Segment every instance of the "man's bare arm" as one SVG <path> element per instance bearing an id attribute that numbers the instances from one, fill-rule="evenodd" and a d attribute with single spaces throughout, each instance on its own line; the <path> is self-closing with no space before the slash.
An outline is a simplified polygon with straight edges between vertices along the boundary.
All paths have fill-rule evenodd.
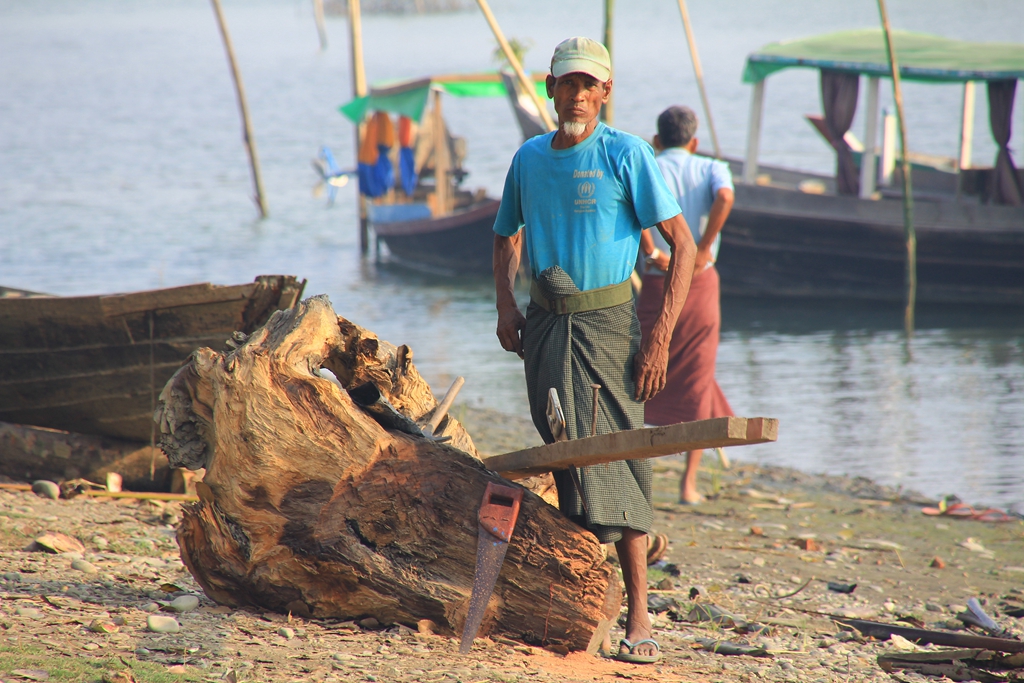
<path id="1" fill-rule="evenodd" d="M 645 339 L 642 347 L 634 359 L 634 378 L 636 385 L 635 400 L 646 401 L 661 391 L 666 383 L 669 345 L 675 324 L 681 312 L 688 293 L 693 273 L 696 246 L 684 218 L 679 214 L 656 225 L 672 249 L 672 255 L 668 265 L 661 311 L 649 337 Z"/>
<path id="2" fill-rule="evenodd" d="M 521 231 L 510 238 L 495 234 L 492 267 L 496 287 L 498 318 L 496 333 L 503 348 L 507 351 L 516 353 L 522 359 L 524 355 L 522 340 L 522 332 L 525 327 L 526 320 L 518 307 L 515 297 L 514 286 L 521 259 L 522 237 Z"/>
<path id="3" fill-rule="evenodd" d="M 697 247 L 697 254 L 695 260 L 695 273 L 703 270 L 709 262 L 713 262 L 711 255 L 711 247 L 721 231 L 734 203 L 734 191 L 729 188 L 720 188 L 717 193 L 713 204 L 709 212 L 707 225 L 699 243 Z"/>

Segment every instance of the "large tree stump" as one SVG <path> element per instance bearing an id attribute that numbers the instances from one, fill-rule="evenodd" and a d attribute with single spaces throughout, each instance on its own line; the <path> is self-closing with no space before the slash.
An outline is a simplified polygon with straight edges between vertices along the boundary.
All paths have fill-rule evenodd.
<path id="1" fill-rule="evenodd" d="M 370 380 L 405 416 L 417 420 L 430 413 L 437 403 L 411 361 L 411 349 L 392 346 L 334 314 L 326 297 L 313 297 L 290 311 L 279 311 L 238 349 L 225 354 L 199 349 L 162 391 L 160 417 L 163 446 L 173 466 L 206 467 L 200 503 L 187 507 L 177 536 L 184 562 L 211 599 L 230 606 L 250 605 L 307 616 L 351 618 L 374 617 L 384 624 L 414 624 L 428 618 L 449 634 L 461 632 L 472 588 L 477 541 L 477 510 L 488 481 L 507 483 L 473 457 L 472 441 L 453 417 L 441 424 L 455 446 L 380 427 L 345 391 Z M 533 643 L 554 643 L 585 649 L 619 611 L 622 588 L 595 538 L 528 491 L 480 634 L 495 633 Z M 320 376 L 320 368 L 329 368 L 342 386 Z"/>

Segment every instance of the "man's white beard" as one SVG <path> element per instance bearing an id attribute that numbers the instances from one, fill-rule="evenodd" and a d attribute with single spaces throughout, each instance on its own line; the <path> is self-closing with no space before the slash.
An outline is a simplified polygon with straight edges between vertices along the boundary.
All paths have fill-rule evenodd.
<path id="1" fill-rule="evenodd" d="M 567 136 L 577 138 L 582 136 L 586 131 L 587 123 L 581 122 L 565 122 L 561 123 L 561 131 Z"/>

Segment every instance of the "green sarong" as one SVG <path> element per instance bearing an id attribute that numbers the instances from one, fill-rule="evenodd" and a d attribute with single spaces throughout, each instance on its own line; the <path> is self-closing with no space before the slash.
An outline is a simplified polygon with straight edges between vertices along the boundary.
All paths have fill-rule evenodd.
<path id="1" fill-rule="evenodd" d="M 525 371 L 532 418 L 539 433 L 546 443 L 553 443 L 546 416 L 548 389 L 556 387 L 564 411 L 568 439 L 590 436 L 592 420 L 592 383 L 600 384 L 596 434 L 643 428 L 644 405 L 634 399 L 633 358 L 640 348 L 641 331 L 632 301 L 597 310 L 559 315 L 551 313 L 531 302 L 527 310 L 527 321 L 524 333 Z M 615 462 L 579 468 L 581 486 L 586 504 L 584 508 L 568 471 L 555 472 L 561 512 L 593 532 L 602 544 L 621 540 L 623 526 L 647 533 L 651 529 L 653 515 L 651 501 L 652 466 L 648 459 Z M 579 290 L 565 271 L 555 265 L 541 273 L 535 281 L 544 297 L 553 299 L 577 294 Z"/>

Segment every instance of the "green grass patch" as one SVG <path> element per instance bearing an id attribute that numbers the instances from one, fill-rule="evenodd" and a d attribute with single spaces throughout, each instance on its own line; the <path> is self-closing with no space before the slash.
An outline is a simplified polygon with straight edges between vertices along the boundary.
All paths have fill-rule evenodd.
<path id="1" fill-rule="evenodd" d="M 12 671 L 18 669 L 43 670 L 49 674 L 48 682 L 98 683 L 105 674 L 111 675 L 129 668 L 139 683 L 179 683 L 204 681 L 205 672 L 194 669 L 184 674 L 170 673 L 165 665 L 126 659 L 128 667 L 117 657 L 96 658 L 76 657 L 49 654 L 45 649 L 32 645 L 0 644 L 0 676 L 13 677 Z"/>

